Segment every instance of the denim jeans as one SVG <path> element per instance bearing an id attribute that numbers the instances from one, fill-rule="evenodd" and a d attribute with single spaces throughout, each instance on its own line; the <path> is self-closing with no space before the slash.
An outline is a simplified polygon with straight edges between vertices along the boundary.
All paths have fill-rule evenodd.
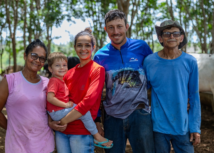
<path id="1" fill-rule="evenodd" d="M 171 149 L 171 145 L 170 142 L 171 142 L 174 149 L 175 153 L 194 153 L 194 148 L 191 142 L 190 141 L 190 135 L 189 131 L 186 135 L 175 135 L 165 134 L 157 132 L 154 132 L 155 147 L 156 153 L 170 153 Z"/>
<path id="2" fill-rule="evenodd" d="M 105 137 L 111 140 L 113 140 L 114 146 L 110 149 L 106 149 L 105 152 L 108 153 L 125 153 L 126 144 L 127 138 L 128 138 L 132 148 L 133 152 L 134 153 L 153 153 L 155 152 L 154 147 L 153 130 L 152 125 L 151 114 L 148 113 L 142 109 L 137 109 L 139 110 L 136 110 L 130 115 L 125 119 L 120 119 L 112 117 L 113 116 L 106 115 L 104 122 Z"/>
<path id="3" fill-rule="evenodd" d="M 92 135 L 70 135 L 72 134 L 67 135 L 62 133 L 58 131 L 57 130 L 55 134 L 56 138 L 56 143 L 57 153 L 94 153 L 94 140 Z"/>
<path id="4" fill-rule="evenodd" d="M 79 118 L 83 123 L 86 129 L 93 135 L 97 133 L 98 133 L 98 131 L 96 127 L 96 125 L 91 115 L 90 111 L 89 110 L 86 114 Z M 60 120 L 68 114 L 76 105 L 77 104 L 73 104 L 73 107 L 69 108 L 67 108 L 60 110 L 52 112 L 48 112 L 51 117 L 54 121 L 58 121 Z"/>

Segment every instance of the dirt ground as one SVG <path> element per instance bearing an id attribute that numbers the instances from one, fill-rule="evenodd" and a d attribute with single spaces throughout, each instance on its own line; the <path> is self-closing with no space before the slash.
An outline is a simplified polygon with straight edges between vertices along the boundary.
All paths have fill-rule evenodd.
<path id="1" fill-rule="evenodd" d="M 207 106 L 202 106 L 202 120 L 201 133 L 202 131 L 201 138 L 201 144 L 195 147 L 195 153 L 214 153 L 214 113 L 211 112 L 211 108 Z M 0 153 L 4 153 L 4 149 L 5 135 L 5 130 L 1 128 L 0 129 Z M 132 151 L 131 147 L 129 143 L 127 143 L 126 152 L 127 153 L 132 153 Z M 104 153 L 103 149 L 97 148 L 95 149 L 95 153 Z M 173 148 L 171 153 L 174 153 Z M 3 111 L 5 111 L 4 109 Z"/>

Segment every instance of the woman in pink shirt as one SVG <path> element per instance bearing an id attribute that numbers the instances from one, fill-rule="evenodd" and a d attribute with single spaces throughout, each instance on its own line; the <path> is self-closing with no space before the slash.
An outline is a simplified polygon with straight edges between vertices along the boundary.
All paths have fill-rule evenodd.
<path id="1" fill-rule="evenodd" d="M 47 48 L 41 41 L 37 39 L 29 44 L 26 49 L 24 55 L 25 65 L 22 71 L 17 72 L 6 75 L 0 83 L 0 109 L 1 111 L 5 105 L 7 110 L 8 120 L 2 112 L 0 112 L 0 126 L 6 130 L 5 147 L 5 153 L 49 153 L 54 151 L 54 138 L 52 130 L 48 127 L 48 119 L 46 111 L 46 88 L 49 80 L 46 78 L 38 75 L 37 72 L 42 68 L 47 57 Z"/>

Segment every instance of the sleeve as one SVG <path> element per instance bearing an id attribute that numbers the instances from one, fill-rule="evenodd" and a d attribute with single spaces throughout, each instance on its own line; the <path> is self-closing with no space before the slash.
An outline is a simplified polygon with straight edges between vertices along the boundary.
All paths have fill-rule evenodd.
<path id="1" fill-rule="evenodd" d="M 97 115 L 96 119 L 93 121 L 97 122 L 101 122 L 101 118 L 100 120 L 101 116 L 101 109 L 99 109 Z M 98 58 L 98 56 L 96 56 L 96 53 L 93 60 L 97 63 L 100 64 Z M 102 92 L 103 92 L 103 91 L 102 90 Z M 103 97 L 103 94 L 102 95 Z"/>
<path id="2" fill-rule="evenodd" d="M 15 74 L 14 73 L 8 74 L 3 77 L 7 77 L 6 78 L 8 85 L 9 94 L 11 94 L 12 93 L 14 88 L 14 84 Z"/>
<path id="3" fill-rule="evenodd" d="M 58 83 L 55 79 L 51 78 L 49 81 L 47 88 L 47 93 L 52 92 L 56 95 L 58 88 Z"/>
<path id="4" fill-rule="evenodd" d="M 153 52 L 147 43 L 145 41 L 144 40 L 143 45 L 142 49 L 143 47 L 143 52 L 141 52 L 145 55 L 143 56 L 146 57 L 151 54 L 153 53 Z"/>
<path id="5" fill-rule="evenodd" d="M 99 67 L 101 68 L 97 68 L 94 72 L 92 72 L 91 76 L 91 80 L 89 86 L 89 87 L 85 96 L 81 102 L 74 108 L 78 111 L 83 115 L 85 115 L 86 112 L 90 110 L 93 105 L 97 102 L 97 99 L 101 97 L 101 94 L 103 89 L 105 78 L 105 71 L 103 67 Z"/>
<path id="6" fill-rule="evenodd" d="M 143 69 L 147 79 L 147 90 L 151 88 L 151 86 L 150 82 L 148 78 L 147 67 L 146 68 L 147 64 L 147 60 L 145 59 L 143 63 Z"/>
<path id="7" fill-rule="evenodd" d="M 98 65 L 99 63 L 98 56 L 95 54 L 94 57 L 93 61 L 95 61 Z"/>
<path id="8" fill-rule="evenodd" d="M 190 107 L 189 112 L 189 125 L 190 133 L 200 133 L 201 117 L 201 108 L 200 104 L 199 89 L 199 79 L 198 68 L 196 60 L 195 60 L 192 65 L 192 70 L 190 74 L 188 88 L 188 94 Z"/>

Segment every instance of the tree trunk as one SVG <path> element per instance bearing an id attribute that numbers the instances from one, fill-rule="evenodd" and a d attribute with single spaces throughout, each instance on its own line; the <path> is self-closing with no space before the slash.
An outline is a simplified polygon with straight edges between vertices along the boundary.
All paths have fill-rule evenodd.
<path id="1" fill-rule="evenodd" d="M 129 10 L 130 2 L 129 4 L 130 0 L 117 0 L 118 9 L 124 12 L 127 18 L 128 12 L 129 14 Z"/>
<path id="2" fill-rule="evenodd" d="M 9 68 L 11 65 L 11 52 L 9 52 Z M 9 45 L 9 51 L 11 51 L 11 45 Z"/>
<path id="3" fill-rule="evenodd" d="M 41 21 L 39 20 L 42 20 L 38 17 L 35 19 L 34 18 L 34 23 L 32 23 L 38 26 L 35 31 L 34 34 L 34 39 L 39 39 L 41 36 L 42 32 L 41 28 L 42 29 L 40 25 L 40 23 Z M 41 9 L 40 0 L 35 0 L 36 5 L 37 17 L 38 15 L 39 17 L 39 12 Z"/>
<path id="4" fill-rule="evenodd" d="M 151 29 L 151 33 L 152 45 L 152 51 L 154 51 L 154 42 L 153 35 L 153 31 Z"/>
<path id="5" fill-rule="evenodd" d="M 11 3 L 13 11 L 13 19 L 14 17 L 13 22 L 14 22 L 13 25 L 14 23 L 13 27 L 13 31 L 12 32 L 10 17 L 10 13 L 8 7 L 9 7 L 8 2 L 9 1 L 5 0 L 6 13 L 7 21 L 9 27 L 10 35 L 12 42 L 13 55 L 14 63 L 13 71 L 15 72 L 17 71 L 16 67 L 17 69 L 16 54 L 16 40 L 15 40 L 16 38 L 15 37 L 18 19 L 18 0 L 14 2 Z M 14 5 L 15 2 L 15 7 Z"/>
<path id="6" fill-rule="evenodd" d="M 213 54 L 214 52 L 214 6 L 212 12 L 213 13 L 212 16 L 212 31 L 211 29 L 212 36 L 211 49 L 210 53 Z M 213 2 L 213 7 L 214 5 L 214 0 Z"/>
<path id="7" fill-rule="evenodd" d="M 202 39 L 202 35 L 198 28 L 196 25 L 198 24 L 199 24 L 199 21 L 197 20 L 199 20 L 197 16 L 198 15 L 195 15 L 195 19 L 193 19 L 192 18 L 190 15 L 189 9 L 191 8 L 189 8 L 190 6 L 186 4 L 189 3 L 190 5 L 190 1 L 187 1 L 187 3 L 184 4 L 185 10 L 186 12 L 184 13 L 188 14 L 188 20 L 191 21 L 193 28 L 195 31 L 200 41 L 200 45 L 202 50 L 202 54 L 204 51 L 204 45 Z M 195 21 L 195 22 L 193 22 L 193 20 Z M 196 21 L 196 24 L 195 26 L 195 23 Z"/>
<path id="8" fill-rule="evenodd" d="M 167 7 L 171 18 L 173 21 L 175 20 L 173 12 L 174 12 L 173 9 L 173 7 L 172 0 L 170 0 L 170 5 L 168 1 L 169 0 L 166 0 Z"/>
<path id="9" fill-rule="evenodd" d="M 130 25 L 127 33 L 127 37 L 129 37 L 130 38 L 132 34 L 132 28 L 134 19 L 138 10 L 138 6 L 140 5 L 140 0 L 136 1 L 138 0 L 134 0 L 134 2 L 132 4 L 131 19 Z"/>
<path id="10" fill-rule="evenodd" d="M 52 26 L 46 25 L 47 37 L 46 38 L 48 42 L 47 46 L 48 54 L 49 56 L 51 49 L 51 36 L 52 30 Z"/>
<path id="11" fill-rule="evenodd" d="M 29 21 L 28 30 L 28 42 L 31 43 L 32 35 L 33 32 L 31 26 L 32 28 L 32 19 L 33 18 L 29 17 Z M 30 10 L 34 10 L 33 3 L 33 1 L 31 1 L 30 4 Z"/>
<path id="12" fill-rule="evenodd" d="M 203 35 L 204 33 L 203 38 L 203 42 L 204 46 L 203 44 L 203 48 L 205 52 L 206 54 L 207 52 L 207 33 L 208 35 L 207 29 L 207 25 L 208 27 L 207 22 L 206 13 L 205 13 L 203 0 L 200 0 L 200 5 L 202 10 L 203 20 L 203 25 L 204 31 Z"/>
<path id="13" fill-rule="evenodd" d="M 14 72 L 18 71 L 17 70 L 17 64 L 16 55 L 17 57 L 16 52 L 16 46 L 15 33 L 12 39 L 12 43 L 13 55 L 13 61 L 14 59 L 13 64 L 14 62 L 13 66 L 14 64 L 13 71 Z"/>
<path id="14" fill-rule="evenodd" d="M 26 48 L 26 34 L 27 22 L 26 17 L 27 19 L 27 9 L 26 0 L 24 0 L 24 21 L 23 34 L 23 39 L 24 47 L 24 51 Z"/>
<path id="15" fill-rule="evenodd" d="M 2 58 L 4 51 L 3 47 L 2 50 L 1 54 L 0 52 L 1 60 L 1 73 L 3 69 L 3 63 L 2 65 L 3 61 L 2 63 Z"/>

